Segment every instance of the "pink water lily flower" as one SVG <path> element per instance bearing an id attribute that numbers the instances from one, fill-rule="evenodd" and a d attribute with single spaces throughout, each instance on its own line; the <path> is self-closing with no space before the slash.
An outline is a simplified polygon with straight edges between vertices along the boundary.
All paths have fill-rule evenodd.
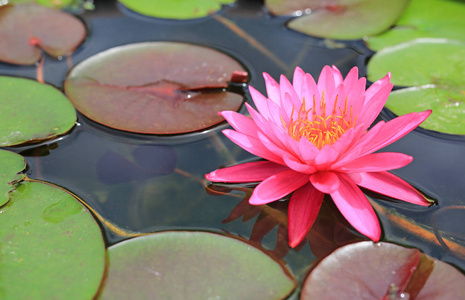
<path id="1" fill-rule="evenodd" d="M 380 224 L 370 203 L 358 186 L 398 199 L 427 207 L 431 203 L 406 182 L 387 171 L 403 167 L 411 162 L 413 158 L 406 154 L 389 152 L 373 153 L 399 139 L 414 129 L 430 115 L 431 110 L 403 115 L 387 122 L 381 121 L 368 130 L 382 109 L 393 86 L 390 82 L 390 74 L 379 80 L 366 89 L 366 78 L 358 78 L 358 70 L 355 66 L 344 79 L 337 67 L 324 66 L 317 84 L 311 75 L 298 68 L 294 71 L 293 84 L 282 74 L 279 85 L 270 75 L 264 73 L 268 99 L 251 86 L 249 91 L 259 112 L 246 103 L 251 118 L 232 111 L 220 112 L 235 130 L 223 130 L 226 136 L 245 150 L 267 160 L 246 163 L 214 171 L 205 176 L 209 181 L 234 183 L 247 182 L 260 182 L 249 199 L 250 204 L 261 205 L 280 199 L 291 193 L 288 211 L 289 246 L 295 247 L 302 241 L 314 222 L 324 198 L 324 194 L 329 194 L 342 214 L 354 228 L 374 241 L 379 241 L 381 233 Z"/>

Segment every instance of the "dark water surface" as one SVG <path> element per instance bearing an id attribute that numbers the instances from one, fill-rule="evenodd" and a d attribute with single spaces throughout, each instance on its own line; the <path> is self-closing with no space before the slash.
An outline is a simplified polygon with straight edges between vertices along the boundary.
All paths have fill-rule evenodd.
<path id="1" fill-rule="evenodd" d="M 227 232 L 249 238 L 257 217 L 245 222 L 240 219 L 226 223 L 222 223 L 243 198 L 245 193 L 237 190 L 222 196 L 208 194 L 202 181 L 204 174 L 223 166 L 254 159 L 252 155 L 244 151 L 224 137 L 220 131 L 228 126 L 224 124 L 211 129 L 191 134 L 174 136 L 155 136 L 125 133 L 102 126 L 79 114 L 77 126 L 68 134 L 52 141 L 36 145 L 12 148 L 26 157 L 29 166 L 28 177 L 53 182 L 75 193 L 108 221 L 124 230 L 138 232 L 151 232 L 169 229 L 201 229 Z M 332 43 L 288 30 L 283 25 L 287 19 L 270 17 L 258 1 L 243 1 L 233 7 L 229 7 L 214 16 L 190 21 L 157 20 L 126 11 L 112 1 L 97 1 L 95 12 L 86 12 L 81 15 L 90 30 L 87 40 L 71 57 L 74 64 L 111 47 L 146 41 L 182 41 L 211 47 L 225 52 L 241 62 L 250 71 L 250 84 L 265 93 L 264 83 L 261 73 L 265 71 L 277 79 L 283 74 L 290 78 L 296 65 L 317 77 L 324 65 L 336 65 L 345 76 L 352 66 L 363 65 L 364 55 L 370 53 L 361 42 Z M 435 227 L 443 237 L 448 237 L 465 247 L 464 210 L 464 198 L 465 142 L 431 134 L 425 131 L 416 131 L 382 150 L 407 153 L 415 158 L 410 165 L 394 172 L 440 203 L 429 209 L 392 201 L 372 200 L 387 210 L 387 215 L 380 214 L 385 240 L 419 248 L 430 255 L 465 269 L 465 260 L 437 243 L 434 238 L 429 241 L 421 237 L 422 233 L 412 232 L 393 223 L 391 216 L 400 215 L 421 227 Z M 297 277 L 304 275 L 314 257 L 308 243 L 298 251 L 290 250 L 284 259 Z M 68 71 L 66 59 L 56 60 L 46 57 L 44 68 L 45 81 L 61 88 Z M 36 68 L 0 64 L 0 74 L 36 78 Z M 274 249 L 278 232 L 276 227 L 263 237 L 262 244 L 265 248 Z M 126 238 L 104 227 L 107 244 L 111 245 Z M 246 39 L 226 26 L 224 20 L 230 20 L 246 34 Z M 246 100 L 250 103 L 250 97 L 244 88 Z M 254 43 L 260 45 L 270 53 L 256 47 Z"/>

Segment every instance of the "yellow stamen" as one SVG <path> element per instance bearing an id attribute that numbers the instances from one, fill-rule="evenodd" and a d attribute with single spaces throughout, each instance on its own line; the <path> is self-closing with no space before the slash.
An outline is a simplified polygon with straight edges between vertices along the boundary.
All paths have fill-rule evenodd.
<path id="1" fill-rule="evenodd" d="M 307 139 L 320 149 L 324 146 L 333 144 L 349 129 L 354 127 L 357 117 L 353 118 L 353 112 L 352 107 L 348 108 L 348 98 L 345 99 L 344 108 L 339 107 L 339 113 L 337 104 L 338 100 L 338 96 L 336 96 L 332 112 L 329 116 L 326 116 L 326 108 L 325 93 L 323 91 L 320 103 L 319 114 L 316 105 L 316 100 L 313 96 L 313 107 L 308 110 L 306 109 L 305 98 L 303 98 L 302 104 L 298 111 L 297 120 L 293 120 L 295 107 L 292 108 L 291 118 L 288 125 L 282 117 L 281 119 L 283 126 L 291 137 L 299 142 L 302 137 L 308 138 Z M 308 114 L 312 111 L 311 115 Z"/>

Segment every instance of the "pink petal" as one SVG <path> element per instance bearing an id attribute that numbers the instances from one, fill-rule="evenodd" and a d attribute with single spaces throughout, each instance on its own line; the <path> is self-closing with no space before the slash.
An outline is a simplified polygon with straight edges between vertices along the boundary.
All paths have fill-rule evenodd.
<path id="1" fill-rule="evenodd" d="M 378 91 L 371 99 L 372 100 L 368 101 L 363 109 L 363 112 L 359 116 L 358 121 L 357 119 L 357 124 L 366 124 L 366 128 L 368 128 L 378 116 L 385 104 L 393 87 L 394 86 L 390 83 L 382 87 Z"/>
<path id="2" fill-rule="evenodd" d="M 343 153 L 339 159 L 336 165 L 340 166 L 361 156 L 362 151 L 376 138 L 381 130 L 385 124 L 385 121 L 381 121 L 376 124 L 366 133 L 363 125 L 357 127 L 354 133 L 353 144 L 348 147 Z M 337 141 L 335 144 L 339 142 Z"/>
<path id="3" fill-rule="evenodd" d="M 313 166 L 305 164 L 296 159 L 294 156 L 287 154 L 288 155 L 283 155 L 283 160 L 286 165 L 290 168 L 298 172 L 302 173 L 311 174 L 315 172 L 316 168 Z"/>
<path id="4" fill-rule="evenodd" d="M 247 109 L 253 120 L 263 133 L 272 141 L 279 147 L 283 149 L 287 149 L 286 148 L 285 140 L 279 136 L 275 135 L 276 131 L 275 132 L 276 125 L 275 123 L 265 119 L 257 112 L 247 103 L 245 103 L 245 105 Z M 269 103 L 274 103 L 271 101 L 269 101 Z"/>
<path id="5" fill-rule="evenodd" d="M 302 102 L 304 98 L 305 100 L 307 109 L 311 107 L 313 102 L 314 97 L 317 103 L 321 100 L 321 98 L 320 93 L 318 89 L 317 85 L 315 81 L 311 75 L 307 73 L 304 78 L 304 84 L 302 88 Z"/>
<path id="6" fill-rule="evenodd" d="M 274 175 L 265 180 L 256 187 L 250 199 L 249 198 L 249 203 L 253 205 L 259 205 L 266 204 L 273 201 L 280 199 L 296 190 L 301 187 L 309 181 L 309 175 L 300 173 L 292 170 L 287 170 L 282 172 L 281 172 Z"/>
<path id="7" fill-rule="evenodd" d="M 323 91 L 326 91 L 325 94 L 332 93 L 332 91 L 336 88 L 335 83 L 335 81 L 333 73 L 334 72 L 330 67 L 326 65 L 323 69 L 319 76 L 317 85 L 320 94 L 323 94 Z"/>
<path id="8" fill-rule="evenodd" d="M 264 109 L 268 111 L 268 117 L 266 118 L 260 114 L 247 103 L 245 103 L 245 105 L 249 113 L 254 120 L 260 128 L 263 128 L 268 127 L 272 124 L 269 123 L 278 124 L 282 126 L 281 117 L 282 114 L 280 108 L 273 101 L 269 100 L 266 103 L 267 108 Z"/>
<path id="9" fill-rule="evenodd" d="M 280 78 L 280 83 L 281 107 L 287 109 L 285 110 L 289 110 L 288 116 L 290 116 L 290 110 L 292 110 L 292 106 L 299 106 L 301 102 L 294 88 L 294 87 L 287 78 L 283 75 L 281 75 Z M 289 94 L 288 98 L 285 97 L 286 94 Z M 298 107 L 294 108 L 298 110 Z"/>
<path id="10" fill-rule="evenodd" d="M 284 148 L 282 148 L 277 145 L 272 141 L 265 135 L 263 133 L 259 132 L 257 136 L 260 141 L 269 151 L 273 153 L 277 156 L 281 158 L 285 155 L 293 155 Z"/>
<path id="11" fill-rule="evenodd" d="M 325 172 L 319 172 L 315 173 L 310 176 L 310 181 L 313 186 L 318 190 L 323 193 L 328 194 L 330 194 L 334 192 L 338 189 L 340 185 L 340 181 L 338 176 L 336 173 L 327 171 Z"/>
<path id="12" fill-rule="evenodd" d="M 429 116 L 432 110 L 424 111 L 425 112 L 407 114 L 396 118 L 386 123 L 383 120 L 379 122 L 374 126 L 364 135 L 357 140 L 357 142 L 348 149 L 340 159 L 339 164 L 341 165 L 357 158 L 374 152 L 396 141 L 414 129 Z"/>
<path id="13" fill-rule="evenodd" d="M 324 170 L 330 167 L 331 164 L 338 158 L 339 154 L 339 152 L 330 145 L 325 145 L 319 152 L 316 156 L 314 162 L 318 169 L 320 170 Z"/>
<path id="14" fill-rule="evenodd" d="M 364 156 L 354 160 L 342 166 L 337 168 L 338 171 L 353 172 L 376 172 L 397 169 L 405 166 L 410 163 L 414 158 L 410 156 L 402 153 L 382 152 L 384 153 L 376 153 Z M 335 165 L 332 167 L 336 167 Z"/>
<path id="15" fill-rule="evenodd" d="M 288 210 L 288 216 L 289 246 L 293 248 L 300 244 L 312 226 L 317 216 L 324 198 L 324 194 L 315 189 L 312 185 L 308 183 L 295 191 L 290 200 Z"/>
<path id="16" fill-rule="evenodd" d="M 428 206 L 432 204 L 420 193 L 409 184 L 398 177 L 388 172 L 375 172 L 373 173 L 351 173 L 347 175 L 354 183 L 362 187 L 387 196 L 422 206 Z"/>
<path id="17" fill-rule="evenodd" d="M 308 164 L 313 164 L 316 156 L 319 152 L 319 150 L 314 144 L 310 142 L 307 138 L 303 137 L 298 144 L 299 148 L 300 155 L 304 161 Z"/>
<path id="18" fill-rule="evenodd" d="M 353 115 L 353 117 L 357 116 L 361 113 L 363 112 L 365 99 L 366 78 L 363 77 L 359 79 L 350 87 L 346 86 L 347 91 L 348 90 L 347 94 L 348 102 L 349 107 L 351 107 Z M 345 105 L 344 101 L 346 100 L 344 99 L 340 99 L 341 101 L 340 105 Z"/>
<path id="19" fill-rule="evenodd" d="M 237 165 L 225 168 L 219 169 L 210 173 L 205 175 L 206 179 L 215 182 L 244 183 L 247 182 L 257 182 L 262 181 L 269 177 L 277 173 L 290 169 L 287 167 L 282 165 L 267 161 L 257 161 L 255 162 L 250 162 Z"/>
<path id="20" fill-rule="evenodd" d="M 226 120 L 236 131 L 241 132 L 250 136 L 252 136 L 256 137 L 258 131 L 260 130 L 254 121 L 250 118 L 236 112 L 230 111 L 223 111 L 220 113 Z"/>
<path id="21" fill-rule="evenodd" d="M 296 67 L 294 72 L 293 79 L 293 85 L 299 99 L 302 99 L 302 86 L 304 83 L 304 79 L 305 73 L 300 67 Z"/>
<path id="22" fill-rule="evenodd" d="M 341 73 L 337 67 L 333 65 L 331 68 L 332 68 L 333 72 L 332 71 L 333 75 L 335 84 L 335 87 L 339 86 L 343 81 L 343 77 Z"/>
<path id="23" fill-rule="evenodd" d="M 237 132 L 233 130 L 227 130 L 229 129 L 221 131 L 226 135 L 229 139 L 242 148 L 247 151 L 255 155 L 266 159 L 279 164 L 283 164 L 282 159 L 270 151 L 256 138 Z"/>
<path id="24" fill-rule="evenodd" d="M 365 146 L 361 153 L 362 155 L 371 153 L 376 151 L 396 141 L 404 136 L 413 130 L 427 118 L 431 113 L 431 109 L 423 112 L 417 113 L 416 112 L 407 114 L 396 118 L 384 124 L 376 135 L 371 141 L 370 143 Z M 369 135 L 371 130 L 366 134 Z"/>
<path id="25" fill-rule="evenodd" d="M 371 85 L 366 91 L 366 97 L 365 99 L 366 103 L 370 101 L 373 96 L 374 95 L 382 88 L 390 82 L 391 77 L 391 73 L 389 72 L 386 76 L 379 80 L 378 80 Z"/>
<path id="26" fill-rule="evenodd" d="M 280 85 L 267 73 L 263 73 L 263 76 L 265 81 L 268 98 L 275 102 L 277 104 L 281 103 L 280 102 Z"/>
<path id="27" fill-rule="evenodd" d="M 345 78 L 343 82 L 343 83 L 347 88 L 349 92 L 352 87 L 358 81 L 359 77 L 358 73 L 358 69 L 357 67 L 353 67 L 349 72 Z"/>
<path id="28" fill-rule="evenodd" d="M 270 113 L 269 111 L 267 102 L 271 101 L 270 100 L 261 94 L 261 93 L 251 86 L 249 86 L 249 91 L 253 100 L 255 105 L 262 116 L 266 119 L 270 119 Z"/>
<path id="29" fill-rule="evenodd" d="M 376 242 L 379 241 L 381 234 L 381 228 L 377 216 L 365 195 L 361 191 L 345 174 L 340 173 L 338 175 L 340 179 L 340 187 L 334 192 L 330 194 L 334 202 L 342 214 L 353 227 L 361 233 Z"/>

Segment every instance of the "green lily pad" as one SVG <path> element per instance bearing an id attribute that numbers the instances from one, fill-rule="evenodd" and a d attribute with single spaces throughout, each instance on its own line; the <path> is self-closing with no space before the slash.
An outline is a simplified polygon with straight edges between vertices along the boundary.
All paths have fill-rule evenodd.
<path id="1" fill-rule="evenodd" d="M 54 87 L 31 80 L 22 78 L 0 76 L 0 104 L 2 108 L 0 112 L 0 146 L 9 146 L 32 142 L 36 142 L 52 138 L 67 132 L 74 126 L 77 117 L 75 109 L 64 95 Z"/>
<path id="2" fill-rule="evenodd" d="M 465 42 L 454 41 L 443 39 L 417 39 L 408 42 L 385 48 L 375 54 L 368 63 L 368 79 L 374 81 L 389 72 L 393 73 L 391 83 L 398 86 L 409 86 L 431 84 L 444 87 L 457 86 L 463 86 L 465 83 Z"/>
<path id="3" fill-rule="evenodd" d="M 418 38 L 444 38 L 465 41 L 465 17 L 465 3 L 458 1 L 432 0 L 412 0 L 401 17 L 393 28 L 388 31 L 377 36 L 368 37 L 366 40 L 367 46 L 376 51 L 383 48 Z"/>
<path id="4" fill-rule="evenodd" d="M 23 181 L 14 191 L 9 202 L 1 208 L 0 221 L 0 278 L 0 299 L 91 299 L 98 290 L 105 270 L 105 246 L 99 226 L 86 208 L 82 205 L 69 193 L 57 187 L 38 182 Z"/>
<path id="5" fill-rule="evenodd" d="M 420 126 L 427 129 L 453 134 L 465 134 L 464 125 L 465 111 L 464 107 L 465 95 L 465 42 L 442 39 L 417 39 L 408 42 L 385 48 L 375 54 L 368 63 L 368 79 L 373 81 L 388 72 L 392 72 L 392 83 L 399 86 L 416 86 L 418 87 L 392 92 L 385 106 L 398 115 L 421 110 L 432 109 L 434 113 Z"/>
<path id="6" fill-rule="evenodd" d="M 465 135 L 465 89 L 459 90 L 444 89 L 430 85 L 402 89 L 391 93 L 385 106 L 390 110 L 397 115 L 403 115 L 414 111 L 418 112 L 423 111 L 428 109 L 432 109 L 432 113 L 421 125 L 423 128 L 440 132 L 445 132 L 452 134 Z"/>
<path id="7" fill-rule="evenodd" d="M 374 0 L 341 0 L 331 1 L 309 0 L 292 1 L 284 0 L 266 0 L 265 3 L 271 13 L 279 15 L 287 15 L 291 14 L 299 16 L 288 23 L 287 26 L 292 29 L 309 35 L 326 38 L 336 39 L 351 40 L 360 39 L 366 36 L 378 34 L 384 31 L 394 24 L 402 13 L 409 2 L 408 0 L 396 0 L 392 1 Z"/>
<path id="8" fill-rule="evenodd" d="M 201 18 L 209 15 L 221 9 L 222 5 L 231 4 L 235 2 L 235 0 L 180 0 L 175 1 L 157 0 L 117 0 L 128 8 L 136 12 L 147 16 L 160 18 L 173 19 L 188 19 Z"/>
<path id="9" fill-rule="evenodd" d="M 9 0 L 8 3 L 11 4 L 20 4 L 24 3 L 35 4 L 52 7 L 58 8 L 70 6 L 74 2 L 77 0 Z"/>
<path id="10" fill-rule="evenodd" d="M 417 249 L 405 248 L 391 243 L 374 243 L 370 241 L 366 241 L 348 245 L 338 249 L 319 263 L 307 278 L 302 289 L 301 300 L 312 299 L 404 299 L 408 296 L 412 299 L 461 299 L 465 291 L 465 277 L 454 267 L 423 254 Z"/>
<path id="11" fill-rule="evenodd" d="M 12 152 L 3 150 L 0 150 L 0 207 L 9 201 L 10 197 L 10 192 L 14 189 L 14 185 L 23 179 L 25 175 L 19 172 L 24 170 L 26 166 L 26 162 L 22 156 Z"/>
<path id="12" fill-rule="evenodd" d="M 87 59 L 76 66 L 70 73 L 64 85 L 65 91 L 76 108 L 87 117 L 104 125 L 121 130 L 150 134 L 175 134 L 196 131 L 210 127 L 224 121 L 222 117 L 218 115 L 218 111 L 227 110 L 237 111 L 242 105 L 243 99 L 241 95 L 225 91 L 229 81 L 235 81 L 233 74 L 244 73 L 243 77 L 239 76 L 239 80 L 246 80 L 247 73 L 237 61 L 227 55 L 213 49 L 189 44 L 172 42 L 148 42 L 122 46 L 107 50 Z"/>
<path id="13" fill-rule="evenodd" d="M 179 232 L 163 232 L 139 237 L 111 246 L 108 250 L 109 267 L 107 277 L 100 298 L 107 299 L 284 299 L 295 289 L 296 283 L 294 279 L 284 267 L 260 250 L 236 239 L 217 234 L 202 232 Z"/>
<path id="14" fill-rule="evenodd" d="M 28 65 L 36 63 L 42 56 L 42 50 L 53 57 L 59 57 L 70 54 L 80 45 L 86 36 L 86 30 L 84 24 L 78 19 L 72 15 L 56 9 L 34 4 L 18 4 L 10 5 L 0 6 L 0 50 L 0 61 L 2 61 L 14 64 Z"/>

